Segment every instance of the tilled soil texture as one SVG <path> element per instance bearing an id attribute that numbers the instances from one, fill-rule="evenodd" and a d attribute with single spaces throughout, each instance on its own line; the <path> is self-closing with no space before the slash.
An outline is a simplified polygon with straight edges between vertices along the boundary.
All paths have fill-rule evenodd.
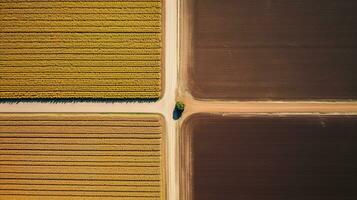
<path id="1" fill-rule="evenodd" d="M 164 120 L 160 115 L 150 114 L 130 114 L 64 113 L 60 114 L 50 113 L 9 114 L 4 112 L 0 117 L 0 200 L 124 200 L 166 200 L 165 161 L 165 129 Z"/>
<path id="2" fill-rule="evenodd" d="M 314 100 L 357 99 L 357 65 L 357 38 L 355 33 L 357 29 L 357 2 L 352 0 L 341 1 L 335 0 L 303 0 L 299 1 L 263 0 L 190 0 L 192 4 L 191 14 L 193 15 L 192 22 L 193 36 L 192 43 L 193 57 L 189 68 L 190 90 L 194 97 L 198 99 L 253 100 Z"/>
<path id="3" fill-rule="evenodd" d="M 239 199 L 252 200 L 295 200 L 302 199 L 307 200 L 318 199 L 341 200 L 357 199 L 356 183 L 357 177 L 356 169 L 357 165 L 357 116 L 327 116 L 323 115 L 295 116 L 262 115 L 256 116 L 230 116 L 224 117 L 216 115 L 198 114 L 188 119 L 184 125 L 185 144 L 190 145 L 186 153 L 186 157 L 192 151 L 191 161 L 185 160 L 192 164 L 187 168 L 192 168 L 192 179 L 191 194 L 193 200 L 214 200 L 218 199 L 233 200 Z"/>

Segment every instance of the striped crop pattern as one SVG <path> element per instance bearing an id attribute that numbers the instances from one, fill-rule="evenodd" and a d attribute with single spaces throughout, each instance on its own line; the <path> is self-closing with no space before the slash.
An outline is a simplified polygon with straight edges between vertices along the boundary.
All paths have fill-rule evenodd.
<path id="1" fill-rule="evenodd" d="M 46 200 L 50 199 L 59 200 L 112 200 L 116 199 L 131 200 L 165 200 L 165 181 L 164 174 L 165 170 L 164 131 L 163 119 L 158 115 L 146 114 L 35 114 L 0 114 L 0 199 L 21 200 Z"/>
<path id="2" fill-rule="evenodd" d="M 162 0 L 85 0 L 81 1 L 71 0 L 0 0 L 0 99 L 115 99 L 158 99 L 162 92 L 161 76 L 162 66 Z"/>

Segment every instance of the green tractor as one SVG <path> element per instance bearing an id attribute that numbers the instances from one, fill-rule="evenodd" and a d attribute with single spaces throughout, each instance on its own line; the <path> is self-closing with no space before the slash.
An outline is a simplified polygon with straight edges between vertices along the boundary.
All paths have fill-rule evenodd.
<path id="1" fill-rule="evenodd" d="M 183 102 L 179 101 L 177 103 L 176 101 L 175 107 L 173 113 L 173 118 L 174 120 L 178 120 L 182 115 L 182 112 L 183 114 L 185 108 L 185 104 Z"/>

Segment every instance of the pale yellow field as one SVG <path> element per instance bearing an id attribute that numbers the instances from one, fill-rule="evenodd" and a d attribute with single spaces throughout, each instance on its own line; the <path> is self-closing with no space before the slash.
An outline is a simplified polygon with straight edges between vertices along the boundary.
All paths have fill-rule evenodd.
<path id="1" fill-rule="evenodd" d="M 159 115 L 141 114 L 0 114 L 0 199 L 13 200 L 37 200 L 60 199 L 67 200 L 71 199 L 112 200 L 116 199 L 139 200 L 165 200 L 165 144 L 163 119 Z"/>
<path id="2" fill-rule="evenodd" d="M 162 11 L 162 0 L 126 0 L 112 1 L 90 0 L 79 1 L 71 0 L 36 0 L 0 0 L 0 99 L 33 99 L 37 98 L 56 99 L 100 99 L 104 98 L 115 99 L 156 99 L 160 97 L 162 92 Z"/>

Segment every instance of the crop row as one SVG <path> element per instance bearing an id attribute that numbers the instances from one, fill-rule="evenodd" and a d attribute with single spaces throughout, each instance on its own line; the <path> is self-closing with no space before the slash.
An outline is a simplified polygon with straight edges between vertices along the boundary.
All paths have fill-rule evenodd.
<path id="1" fill-rule="evenodd" d="M 25 126 L 57 126 L 55 125 L 62 126 L 85 126 L 94 127 L 98 126 L 121 127 L 160 127 L 161 123 L 158 121 L 153 120 L 153 121 L 134 120 L 126 119 L 128 120 L 118 121 L 97 121 L 74 121 L 76 120 L 70 121 L 65 121 L 67 120 L 59 121 L 53 121 L 49 120 L 39 121 L 35 120 L 35 121 L 28 120 L 22 121 L 24 120 L 12 121 L 4 120 L 0 120 L 0 126 L 8 125 Z M 103 134 L 103 138 L 108 137 L 118 137 L 120 138 L 125 136 L 126 137 L 135 137 L 136 133 L 129 133 L 131 134 L 124 133 L 124 135 L 119 133 L 109 133 L 109 135 L 107 134 Z M 87 135 L 85 132 L 81 135 L 84 137 L 94 137 L 96 136 Z M 7 134 L 5 133 L 0 135 L 0 137 L 2 137 Z M 70 133 L 67 137 L 72 137 Z M 53 134 L 51 135 L 55 136 L 58 134 Z M 35 135 L 39 133 L 34 133 Z M 18 134 L 21 135 L 21 133 Z"/>
<path id="2" fill-rule="evenodd" d="M 32 126 L 32 128 L 29 128 L 29 126 L 18 126 L 16 127 L 12 126 L 8 126 L 6 127 L 1 127 L 2 130 L 0 132 L 5 133 L 18 133 L 16 132 L 29 133 L 39 132 L 46 133 L 53 133 L 55 134 L 61 132 L 68 131 L 71 133 L 85 133 L 89 134 L 96 133 L 121 133 L 119 132 L 128 133 L 132 132 L 137 133 L 160 133 L 162 132 L 162 128 L 158 127 L 116 127 L 100 126 L 102 127 L 94 126 L 72 126 L 68 127 L 58 126 Z"/>
<path id="3" fill-rule="evenodd" d="M 139 187 L 131 186 L 122 186 L 118 187 L 112 186 L 86 186 L 76 185 L 78 186 L 58 185 L 10 185 L 6 184 L 1 186 L 1 189 L 6 190 L 12 190 L 10 189 L 17 190 L 46 190 L 59 190 L 72 191 L 74 192 L 83 190 L 96 192 L 101 191 L 106 192 L 110 191 L 125 192 L 133 192 L 140 191 L 144 193 L 147 192 L 159 192 L 161 188 L 157 186 L 146 186 L 138 188 Z"/>
<path id="4" fill-rule="evenodd" d="M 34 61 L 10 61 L 12 62 L 4 61 L 0 61 L 0 65 L 1 67 L 6 66 L 11 67 L 9 66 L 18 67 L 29 67 L 50 66 L 71 67 L 111 67 L 116 66 L 129 67 L 139 67 L 148 66 L 146 67 L 155 66 L 161 66 L 161 61 L 114 61 L 108 60 L 104 61 L 90 60 L 92 61 L 84 60 L 74 60 L 70 61 L 60 60 L 38 60 Z"/>
<path id="5" fill-rule="evenodd" d="M 92 156 L 88 158 L 89 157 L 68 156 L 50 156 L 42 155 L 38 156 L 34 155 L 29 155 L 24 158 L 24 156 L 18 155 L 1 155 L 1 159 L 10 161 L 17 160 L 30 160 L 38 162 L 41 161 L 58 161 L 56 160 L 70 161 L 89 162 L 87 161 L 95 160 L 99 162 L 106 162 L 110 161 L 117 162 L 145 162 L 158 163 L 161 161 L 159 156 L 155 157 L 149 157 L 141 156 L 135 157 L 107 156 Z"/>
<path id="6" fill-rule="evenodd" d="M 159 92 L 0 92 L 0 98 L 52 98 L 50 99 L 59 98 L 108 98 L 112 99 L 133 98 L 148 99 L 159 98 L 161 93 Z"/>
<path id="7" fill-rule="evenodd" d="M 163 10 L 159 7 L 126 7 L 108 8 L 102 9 L 104 8 L 80 8 L 82 9 L 74 8 L 63 8 L 57 7 L 59 8 L 46 8 L 48 9 L 40 8 L 29 8 L 25 9 L 17 8 L 1 8 L 0 13 L 3 14 L 58 14 L 89 14 L 87 13 L 96 14 L 160 14 Z"/>
<path id="8" fill-rule="evenodd" d="M 1 55 L 0 60 L 1 61 L 9 61 L 22 60 L 26 61 L 37 60 L 87 60 L 116 60 L 123 61 L 130 60 L 151 61 L 161 60 L 161 55 L 123 55 L 101 54 L 14 54 L 10 55 L 8 54 L 6 55 Z"/>
<path id="9" fill-rule="evenodd" d="M 30 120 L 38 121 L 58 121 L 62 122 L 63 121 L 84 121 L 88 122 L 97 121 L 110 121 L 110 122 L 114 121 L 118 122 L 125 121 L 142 121 L 157 122 L 162 120 L 162 117 L 160 115 L 152 114 L 121 114 L 109 113 L 101 115 L 94 113 L 75 113 L 77 114 L 69 113 L 34 113 L 25 115 L 21 113 L 11 113 L 1 114 L 0 112 L 0 121 L 32 121 Z"/>
<path id="10" fill-rule="evenodd" d="M 74 126 L 85 126 L 94 127 L 99 126 L 120 127 L 160 127 L 161 125 L 159 121 L 143 121 L 139 120 L 131 121 L 130 120 L 124 121 L 53 121 L 49 120 L 43 121 L 20 121 L 22 120 L 16 121 L 4 121 L 0 120 L 0 126 L 10 126 L 8 125 L 17 126 Z M 112 138 L 123 138 L 141 136 L 134 133 L 130 133 L 128 134 L 126 133 L 122 134 L 118 133 L 112 133 L 108 134 L 103 134 L 101 138 L 109 137 Z M 101 137 L 97 135 L 89 135 L 85 134 L 77 134 L 77 135 L 85 137 L 83 138 L 90 137 Z M 44 134 L 43 137 L 58 137 L 58 134 Z M 0 137 L 4 137 L 4 136 L 8 137 L 15 136 L 8 133 L 1 133 Z M 33 136 L 20 133 L 17 133 L 16 136 L 29 137 L 35 137 Z M 73 135 L 69 134 L 61 137 L 74 137 Z M 42 136 L 37 133 L 33 133 L 38 137 Z M 149 135 L 151 138 L 154 135 L 147 134 L 143 136 Z M 156 135 L 155 137 L 160 137 L 160 135 Z"/>
<path id="11" fill-rule="evenodd" d="M 131 73 L 139 72 L 140 73 L 146 72 L 150 73 L 161 72 L 161 67 L 107 67 L 58 67 L 54 66 L 54 67 L 50 66 L 52 67 L 25 67 L 27 68 L 21 67 L 0 67 L 0 73 L 6 73 L 4 72 L 13 73 L 35 73 L 39 72 L 44 73 L 50 72 L 57 73 L 76 73 L 74 72 L 83 73 L 89 73 L 108 72 L 119 73 L 121 72 L 126 73 L 130 72 Z"/>
<path id="12" fill-rule="evenodd" d="M 123 21 L 3 21 L 0 23 L 0 27 L 1 29 L 7 27 L 40 27 L 44 28 L 44 29 L 48 27 L 157 27 L 161 26 L 161 22 L 160 20 L 144 21 L 137 21 L 139 20 L 132 21 L 127 20 Z"/>
<path id="13" fill-rule="evenodd" d="M 141 78 L 145 79 L 150 78 L 160 78 L 160 73 L 100 73 L 102 72 L 94 73 L 11 73 L 5 72 L 7 73 L 1 73 L 1 78 L 4 79 L 27 79 L 48 78 L 58 78 L 60 79 L 65 77 L 66 78 L 80 79 L 91 78 L 93 82 L 94 86 L 97 79 L 105 78 L 120 79 L 118 78 L 126 79 L 130 79 Z"/>
<path id="14" fill-rule="evenodd" d="M 18 92 L 27 92 L 25 91 L 34 92 L 36 91 L 41 92 L 55 92 L 59 91 L 74 92 L 86 92 L 84 91 L 99 92 L 109 91 L 112 92 L 158 92 L 162 89 L 161 88 L 160 86 L 127 86 L 94 86 L 96 85 L 88 86 L 83 86 L 79 85 L 73 86 L 53 86 L 40 85 L 36 86 L 25 86 L 27 87 L 19 86 L 1 86 L 0 88 L 0 92 L 7 92 L 11 91 Z M 95 82 L 94 79 L 93 82 Z"/>
<path id="15" fill-rule="evenodd" d="M 26 166 L 20 166 L 16 167 L 10 166 L 2 166 L 2 172 L 16 173 L 16 172 L 20 173 L 25 172 L 33 173 L 35 174 L 40 172 L 45 173 L 49 173 L 52 171 L 71 173 L 105 173 L 109 171 L 118 172 L 120 172 L 124 174 L 132 173 L 141 174 L 156 174 L 160 173 L 160 169 L 157 167 L 122 167 L 118 166 L 108 167 L 97 167 L 77 166 L 73 166 L 67 165 L 67 166 L 63 164 L 65 166 L 30 166 L 32 167 Z"/>
<path id="16" fill-rule="evenodd" d="M 75 7 L 86 8 L 126 8 L 124 7 L 133 8 L 141 8 L 156 7 L 160 8 L 161 6 L 161 1 L 157 0 L 153 1 L 107 1 L 109 2 L 103 1 L 41 1 L 33 2 L 29 1 L 29 2 L 20 1 L 16 2 L 17 1 L 5 2 L 0 2 L 0 7 L 3 8 L 71 8 Z"/>
<path id="17" fill-rule="evenodd" d="M 39 14 L 36 13 L 32 14 L 0 14 L 0 21 L 14 21 L 12 22 L 20 21 L 33 21 L 37 20 L 42 21 L 71 21 L 75 20 L 80 21 L 98 21 L 96 20 L 105 21 L 146 21 L 144 20 L 153 21 L 157 21 L 162 19 L 161 14 Z"/>
<path id="18" fill-rule="evenodd" d="M 79 176 L 84 174 L 72 175 L 68 174 L 64 174 L 62 178 L 59 174 L 50 175 L 50 174 L 46 176 L 42 174 L 41 176 L 39 173 L 37 177 L 36 174 L 25 175 L 15 174 L 13 176 L 9 173 L 5 173 L 4 179 L 11 179 L 7 181 L 0 180 L 0 182 L 17 183 L 30 183 L 31 186 L 31 181 L 25 181 L 33 178 L 34 183 L 41 183 L 37 180 L 45 179 L 50 183 L 65 183 L 66 180 L 69 185 L 72 185 L 69 183 L 75 183 L 79 185 L 97 185 L 93 183 L 98 183 L 98 185 L 105 185 L 107 179 L 108 185 L 115 186 L 123 186 L 127 185 L 128 186 L 133 185 L 133 186 L 137 185 L 144 186 L 159 186 L 158 180 L 160 180 L 160 175 L 113 175 L 112 177 L 96 174 L 91 175 L 87 180 L 81 180 Z M 16 177 L 23 177 L 21 178 L 14 178 Z M 97 178 L 98 182 L 94 180 Z M 61 185 L 67 185 L 65 184 L 58 184 Z M 87 184 L 91 182 L 93 184 Z M 58 179 L 53 179 L 56 177 Z M 143 182 L 142 180 L 147 180 Z M 140 180 L 142 183 L 139 183 Z M 133 183 L 129 182 L 133 181 Z"/>
<path id="19" fill-rule="evenodd" d="M 52 148 L 51 145 L 57 146 L 63 144 L 63 143 L 77 145 L 77 144 L 86 145 L 96 144 L 100 145 L 121 145 L 117 147 L 112 147 L 117 149 L 118 148 L 128 150 L 132 149 L 147 150 L 160 150 L 159 144 L 160 145 L 162 140 L 158 139 L 124 139 L 102 138 L 62 138 L 59 141 L 58 138 L 1 138 L 2 142 L 0 146 L 16 144 L 20 143 L 25 145 L 32 144 L 39 144 L 40 148 L 42 148 L 41 144 L 46 143 L 50 143 L 47 148 Z M 67 130 L 70 131 L 70 126 Z M 86 148 L 86 146 L 83 147 Z"/>
<path id="20" fill-rule="evenodd" d="M 25 40 L 25 39 L 42 40 L 56 39 L 71 40 L 69 41 L 76 40 L 92 40 L 94 41 L 103 39 L 111 41 L 113 40 L 132 39 L 156 39 L 161 40 L 161 33 L 0 33 L 0 39 Z"/>
<path id="21" fill-rule="evenodd" d="M 77 151 L 73 150 L 65 151 L 59 151 L 53 150 L 55 151 L 41 150 L 37 150 L 33 151 L 27 150 L 0 150 L 0 153 L 4 154 L 25 155 L 43 155 L 47 154 L 58 156 L 60 155 L 67 156 L 73 155 L 78 156 L 84 156 L 82 155 L 91 156 L 124 156 L 122 157 L 131 156 L 135 156 L 133 157 L 140 156 L 152 156 L 156 157 L 161 155 L 160 151 L 127 151 L 129 152 L 121 151 L 114 151 L 109 153 L 104 151 L 101 151 L 89 150 L 85 152 Z"/>
<path id="22" fill-rule="evenodd" d="M 0 48 L 8 48 L 12 49 L 21 48 L 44 48 L 48 49 L 55 48 L 109 48 L 161 48 L 162 44 L 158 42 L 146 43 L 120 42 L 76 42 L 45 42 L 41 43 L 37 42 L 18 42 L 20 43 L 9 42 L 5 41 L 7 42 L 1 42 L 0 44 Z"/>
<path id="23" fill-rule="evenodd" d="M 160 85 L 160 81 L 157 79 L 142 79 L 144 78 L 136 79 L 97 79 L 93 82 L 93 80 L 89 79 L 37 79 L 33 79 L 30 81 L 20 81 L 16 79 L 7 79 L 1 78 L 0 81 L 0 85 L 1 87 L 6 85 L 9 86 L 23 86 L 38 85 L 61 86 L 72 86 L 76 85 L 81 86 L 88 86 L 93 85 L 94 82 L 96 86 L 102 86 L 122 86 L 120 87 L 135 85 L 135 86 L 148 85 L 156 86 Z"/>
<path id="24" fill-rule="evenodd" d="M 73 54 L 108 54 L 129 55 L 160 55 L 162 50 L 160 49 L 110 49 L 88 48 L 83 48 L 75 49 L 61 48 L 39 49 L 33 49 L 30 48 L 26 49 L 0 49 L 0 54 L 4 55 L 19 54 Z"/>
<path id="25" fill-rule="evenodd" d="M 104 36 L 100 37 L 84 38 L 86 37 L 80 38 L 74 38 L 66 37 L 68 38 L 62 37 L 55 38 L 43 37 L 33 37 L 29 36 L 27 37 L 23 37 L 19 38 L 13 37 L 6 37 L 0 38 L 7 41 L 8 42 L 14 42 L 19 43 L 23 42 L 32 43 L 37 43 L 68 42 L 78 42 L 89 43 L 93 42 L 96 43 L 100 42 L 105 43 L 103 42 L 112 43 L 128 42 L 135 43 L 159 43 L 162 41 L 160 37 L 154 38 L 138 38 L 140 37 L 134 38 L 107 38 Z"/>
<path id="26" fill-rule="evenodd" d="M 161 31 L 161 27 L 25 27 L 27 28 L 21 27 L 1 27 L 0 32 L 19 33 L 23 32 L 24 33 L 32 32 L 35 33 L 39 32 L 40 33 L 61 33 L 74 32 L 79 33 L 84 32 L 82 33 L 95 32 L 109 32 L 114 33 L 112 32 L 121 33 L 141 32 L 156 33 L 160 33 Z"/>

